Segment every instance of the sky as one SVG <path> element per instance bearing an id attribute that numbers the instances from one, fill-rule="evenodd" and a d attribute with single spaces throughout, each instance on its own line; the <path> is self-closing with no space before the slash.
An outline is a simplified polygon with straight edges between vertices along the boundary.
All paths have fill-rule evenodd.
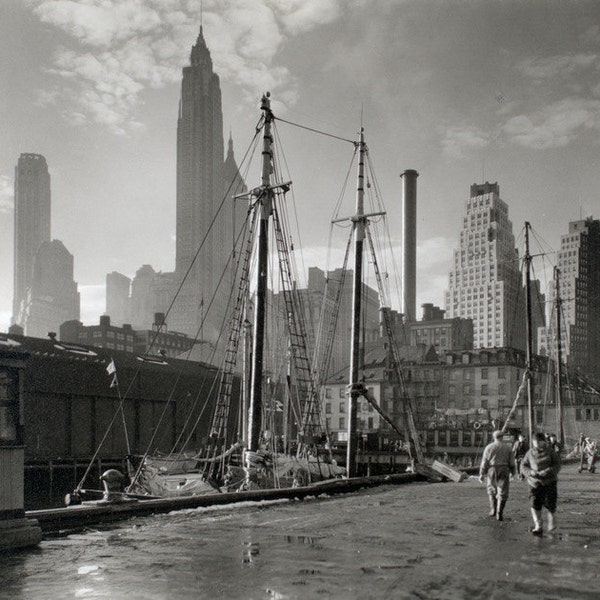
<path id="1" fill-rule="evenodd" d="M 276 117 L 353 140 L 362 124 L 388 217 L 393 248 L 400 244 L 401 173 L 409 168 L 418 170 L 417 305 L 427 301 L 441 306 L 471 184 L 497 181 L 517 238 L 528 220 L 551 260 L 570 221 L 589 216 L 600 217 L 599 133 L 600 129 L 600 2 L 588 0 L 203 0 L 2 0 L 0 13 L 0 332 L 10 325 L 12 299 L 14 170 L 21 152 L 43 153 L 48 163 L 52 182 L 52 239 L 60 239 L 74 256 L 76 279 L 82 296 L 81 321 L 92 325 L 105 310 L 105 275 L 115 270 L 132 277 L 142 264 L 172 272 L 175 260 L 175 176 L 176 124 L 182 71 L 201 26 L 223 89 L 224 136 L 231 134 L 237 159 L 242 157 L 255 131 L 261 94 L 270 90 Z M 331 218 L 352 152 L 351 145 L 331 137 L 319 136 L 282 122 L 276 123 L 292 178 L 305 266 L 337 267 L 326 260 Z"/>

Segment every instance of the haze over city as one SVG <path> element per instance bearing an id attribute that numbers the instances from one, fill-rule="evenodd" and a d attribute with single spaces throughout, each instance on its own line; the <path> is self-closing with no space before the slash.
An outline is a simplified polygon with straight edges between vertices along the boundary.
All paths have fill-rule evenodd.
<path id="1" fill-rule="evenodd" d="M 517 237 L 526 219 L 555 251 L 571 220 L 598 214 L 600 179 L 597 162 L 600 121 L 600 6 L 595 2 L 538 2 L 322 0 L 203 0 L 4 0 L 0 30 L 1 125 L 0 166 L 0 331 L 9 328 L 12 297 L 14 168 L 21 152 L 44 154 L 52 177 L 52 238 L 60 239 L 75 257 L 75 277 L 82 295 L 81 321 L 94 324 L 104 311 L 105 273 L 117 270 L 131 277 L 146 262 L 163 271 L 173 270 L 175 255 L 175 136 L 182 67 L 189 63 L 189 52 L 201 26 L 222 86 L 225 135 L 231 132 L 237 159 L 242 157 L 254 132 L 261 94 L 271 90 L 275 115 L 352 140 L 362 121 L 389 217 L 395 244 L 400 244 L 400 173 L 409 168 L 418 170 L 418 263 L 417 304 L 432 302 L 441 305 L 471 183 L 497 180 Z M 351 151 L 339 141 L 310 135 L 279 125 L 298 203 L 305 265 L 324 267 L 329 224 Z"/>

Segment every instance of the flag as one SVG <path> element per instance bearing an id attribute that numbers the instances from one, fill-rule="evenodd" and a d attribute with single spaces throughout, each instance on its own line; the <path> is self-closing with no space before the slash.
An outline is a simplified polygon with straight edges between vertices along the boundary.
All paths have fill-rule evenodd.
<path id="1" fill-rule="evenodd" d="M 111 359 L 111 361 L 106 368 L 106 370 L 108 375 L 113 375 L 111 374 L 116 373 L 116 367 L 113 359 Z"/>
<path id="2" fill-rule="evenodd" d="M 112 388 L 116 387 L 118 384 L 116 371 L 113 376 L 113 378 L 109 387 Z"/>

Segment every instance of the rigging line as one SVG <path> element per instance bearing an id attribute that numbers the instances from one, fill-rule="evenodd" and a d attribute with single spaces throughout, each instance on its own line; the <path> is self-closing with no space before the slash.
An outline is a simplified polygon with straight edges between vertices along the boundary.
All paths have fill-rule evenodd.
<path id="1" fill-rule="evenodd" d="M 125 400 L 129 398 L 133 386 L 145 363 L 142 362 L 135 372 L 121 398 L 118 406 L 114 412 L 113 416 L 107 427 L 103 436 L 90 461 L 82 479 L 78 485 L 79 490 L 89 474 L 92 465 L 97 457 L 109 434 L 119 413 L 123 410 Z M 175 387 L 175 385 L 165 405 L 161 419 L 161 421 L 164 416 L 166 408 L 172 399 Z M 183 281 L 165 315 L 165 317 L 168 315 L 183 284 Z M 157 331 L 148 349 L 150 349 L 158 337 L 159 331 Z M 176 380 L 176 385 L 183 373 L 183 364 Z M 221 205 L 222 206 L 233 183 L 232 181 L 226 193 Z M 244 155 L 244 160 L 246 158 L 252 146 L 252 142 Z M 253 139 L 257 138 L 259 130 L 257 125 L 257 130 Z M 191 269 L 191 265 L 184 278 L 185 279 Z M 194 340 L 196 341 L 199 333 L 198 331 Z M 148 447 L 153 443 L 154 435 Z M 139 468 L 134 479 L 139 475 Z M 143 456 L 147 456 L 148 452 Z"/>
<path id="2" fill-rule="evenodd" d="M 378 209 L 383 212 L 386 212 L 386 209 L 378 179 L 375 171 L 373 161 L 371 157 L 368 147 L 366 149 L 366 156 L 367 160 L 368 172 L 370 176 L 370 183 L 374 191 L 375 197 L 377 201 L 376 209 Z"/>
<path id="3" fill-rule="evenodd" d="M 228 273 L 229 267 L 235 256 L 234 252 L 231 252 L 211 297 L 198 329 L 194 338 L 194 342 L 197 342 L 211 308 L 216 299 L 219 290 L 223 281 Z M 231 306 L 233 291 L 233 287 L 229 296 L 224 314 L 219 331 L 219 335 L 213 348 L 211 358 L 214 358 L 219 343 L 226 325 L 227 315 Z M 179 380 L 179 376 L 164 407 L 155 430 L 158 431 L 158 427 L 161 425 L 173 396 L 175 387 Z M 236 246 L 245 229 L 241 228 L 235 243 Z M 159 444 L 167 433 L 164 431 L 163 435 L 159 441 Z M 176 445 L 180 440 L 181 434 L 175 442 Z M 154 443 L 154 435 L 149 443 Z M 188 352 L 188 359 L 191 352 L 191 348 Z M 191 436 L 191 432 L 188 438 L 187 443 Z M 245 221 L 248 222 L 248 214 Z M 215 384 L 213 379 L 213 388 Z M 196 404 L 195 405 L 191 408 L 195 408 Z M 150 451 L 150 446 L 147 450 Z"/>
<path id="4" fill-rule="evenodd" d="M 534 266 L 533 267 L 533 261 L 531 265 L 532 277 L 534 282 L 536 281 L 540 283 L 540 286 L 534 286 L 535 290 L 537 310 L 538 310 L 538 316 L 541 316 L 543 325 L 546 326 L 545 319 L 544 303 L 542 303 L 541 298 L 543 293 L 541 289 L 541 280 L 537 279 Z"/>
<path id="5" fill-rule="evenodd" d="M 217 217 L 225 203 L 231 189 L 235 182 L 235 177 L 230 183 L 225 193 L 220 206 L 209 227 L 206 235 L 202 243 L 198 249 L 167 311 L 165 314 L 165 319 L 169 315 L 180 292 L 189 274 L 194 263 L 208 236 Z M 173 398 L 175 388 L 181 377 L 183 372 L 183 364 L 177 376 L 176 381 L 166 402 L 153 435 L 148 445 L 144 454 L 144 458 L 147 457 L 151 450 L 151 446 L 154 442 L 158 428 L 163 421 L 169 406 Z M 231 261 L 232 257 L 231 254 L 214 292 L 208 307 L 203 316 L 202 321 L 198 329 L 194 338 L 194 345 L 198 340 L 209 312 L 218 290 Z M 242 160 L 243 165 L 251 149 L 256 147 L 255 141 L 261 128 L 257 125 L 255 134 Z M 151 349 L 159 335 L 160 330 L 156 331 L 149 347 Z M 216 352 L 216 345 L 213 349 L 211 356 L 213 359 Z M 193 406 L 194 409 L 199 397 L 200 391 L 199 391 Z M 206 382 L 206 376 L 200 387 L 201 390 Z M 191 353 L 192 347 L 188 352 L 188 360 Z M 180 440 L 181 434 L 175 443 L 176 445 Z M 191 438 L 191 431 L 186 442 Z M 167 433 L 163 432 L 162 440 Z M 127 389 L 126 397 L 131 389 Z M 188 415 L 188 420 L 191 415 L 191 411 Z M 142 369 L 140 365 L 138 372 Z M 132 382 L 132 384 L 135 379 L 135 375 Z M 135 474 L 137 479 L 138 473 Z M 126 399 L 124 395 L 123 401 Z"/>
<path id="6" fill-rule="evenodd" d="M 545 244 L 546 247 L 546 254 L 554 254 L 556 251 L 553 246 L 542 237 L 537 231 L 530 227 L 530 232 L 532 233 L 532 237 L 537 241 L 542 250 Z"/>
<path id="7" fill-rule="evenodd" d="M 211 298 L 208 306 L 194 338 L 194 345 L 198 340 L 208 314 L 216 297 L 217 293 L 234 257 L 234 252 L 232 251 L 229 256 L 226 264 Z M 144 458 L 150 453 L 152 444 L 154 443 L 158 429 L 166 415 L 168 408 L 173 397 L 176 386 L 183 372 L 183 365 L 178 377 L 166 402 L 152 437 L 148 445 L 144 454 Z M 196 398 L 191 408 L 188 412 L 188 416 L 179 436 L 172 447 L 172 451 L 174 454 L 176 446 L 180 441 L 191 416 L 197 405 L 200 395 L 200 393 L 206 382 L 205 378 L 196 396 Z M 200 413 L 185 442 L 184 447 L 188 443 L 194 430 L 198 423 L 206 407 L 208 400 L 216 385 L 217 377 L 214 377 L 213 381 L 203 408 Z M 218 344 L 222 334 L 224 326 L 224 321 L 219 331 L 219 336 L 212 351 L 211 358 L 214 358 Z M 244 232 L 243 226 L 239 232 L 238 237 L 234 245 L 235 246 Z M 230 295 L 225 313 L 226 315 L 231 303 L 231 293 Z M 167 432 L 163 432 L 163 434 L 159 441 L 159 445 L 164 438 Z M 188 350 L 188 360 L 192 349 Z M 179 455 L 184 450 L 182 446 Z M 246 224 L 248 219 L 248 214 L 246 217 Z"/>
<path id="8" fill-rule="evenodd" d="M 300 280 L 299 276 L 295 249 L 291 237 L 292 228 L 289 222 L 289 216 L 288 203 L 279 199 L 280 208 L 279 213 L 282 219 L 284 229 L 287 231 L 290 238 L 290 260 L 296 282 Z M 300 233 L 296 197 L 293 185 L 291 188 L 291 197 L 292 207 L 295 221 L 295 231 L 300 249 L 303 248 L 302 238 Z M 280 151 L 286 170 L 289 179 L 291 179 L 290 172 L 286 157 L 276 124 L 273 127 L 277 140 L 276 148 Z M 308 275 L 308 271 L 304 259 L 304 253 L 300 250 L 299 255 L 302 271 L 302 278 L 303 282 Z M 286 195 L 279 190 L 278 197 L 286 200 Z M 275 158 L 278 166 L 279 164 L 279 154 Z"/>
<path id="9" fill-rule="evenodd" d="M 292 228 L 289 221 L 288 203 L 283 201 L 287 199 L 287 195 L 278 189 L 277 195 L 280 207 L 279 214 L 283 222 L 283 225 L 287 232 L 291 232 Z M 291 200 L 295 221 L 295 230 L 300 250 L 303 246 L 299 226 L 296 198 L 293 187 L 290 188 L 291 194 Z M 283 160 L 288 178 L 291 179 L 290 172 L 278 129 L 274 123 L 273 128 L 277 143 L 274 145 L 279 151 Z M 290 257 L 294 274 L 295 280 L 299 282 L 298 270 L 296 262 L 296 252 Z M 280 166 L 279 154 L 275 154 L 274 159 L 279 177 L 283 179 L 283 170 Z M 302 264 L 302 274 L 306 273 L 306 266 L 304 260 L 304 254 L 299 252 L 300 261 Z M 291 253 L 295 250 L 291 241 L 291 233 L 287 233 L 290 237 L 291 247 Z"/>
<path id="10" fill-rule="evenodd" d="M 229 296 L 221 325 L 219 329 L 219 335 L 213 348 L 212 355 L 213 359 L 222 335 L 225 329 L 225 321 L 227 320 L 232 301 L 233 293 L 236 286 L 232 286 L 230 295 Z M 251 211 L 249 210 L 246 215 L 244 226 L 240 228 L 237 237 L 234 242 L 234 248 L 237 248 L 241 239 L 245 239 L 245 236 Z M 217 291 L 226 275 L 230 265 L 236 256 L 235 251 L 232 251 L 227 262 L 217 285 Z M 234 282 L 238 280 L 241 261 L 240 262 L 241 251 L 235 260 L 235 271 L 233 275 Z M 190 441 L 193 431 L 197 426 L 204 410 L 203 408 L 195 423 L 189 433 L 184 445 Z M 187 425 L 192 414 L 192 410 L 196 407 L 200 391 L 199 391 L 191 410 L 188 413 L 188 417 L 182 429 L 182 434 Z M 216 296 L 216 289 L 206 311 L 208 314 Z M 218 378 L 214 378 L 213 385 L 209 393 L 212 393 Z M 223 356 L 221 363 L 221 370 L 224 366 L 225 356 Z M 200 332 L 204 323 L 204 319 L 198 330 Z M 176 443 L 180 442 L 181 434 L 180 435 Z"/>
<path id="11" fill-rule="evenodd" d="M 355 146 L 359 145 L 356 141 L 352 140 L 313 128 L 303 125 L 286 120 L 280 117 L 273 117 L 277 120 L 290 125 L 319 134 L 324 136 L 329 137 L 336 139 L 353 144 Z"/>
<path id="12" fill-rule="evenodd" d="M 332 220 L 338 219 L 341 206 L 343 200 L 345 196 L 349 180 L 352 172 L 353 173 L 355 169 L 355 163 L 358 150 L 358 145 L 355 145 L 353 154 L 352 154 L 344 180 L 342 184 L 341 190 L 333 210 Z"/>

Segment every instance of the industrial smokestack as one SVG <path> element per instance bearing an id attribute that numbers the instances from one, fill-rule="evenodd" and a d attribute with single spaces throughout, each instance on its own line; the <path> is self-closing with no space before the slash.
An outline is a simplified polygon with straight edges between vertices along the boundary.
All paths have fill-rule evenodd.
<path id="1" fill-rule="evenodd" d="M 402 311 L 407 321 L 416 321 L 416 229 L 417 225 L 416 214 L 417 210 L 416 203 L 416 188 L 418 172 L 410 169 L 400 174 L 403 181 L 402 220 L 403 243 L 402 258 Z"/>

